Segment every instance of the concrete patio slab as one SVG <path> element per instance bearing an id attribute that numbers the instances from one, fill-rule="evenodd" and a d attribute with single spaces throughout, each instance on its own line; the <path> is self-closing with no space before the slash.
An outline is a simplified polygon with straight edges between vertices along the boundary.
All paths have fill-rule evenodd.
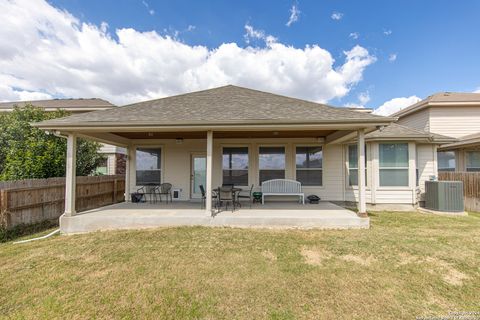
<path id="1" fill-rule="evenodd" d="M 83 233 L 101 230 L 130 229 L 136 229 L 160 227 L 190 226 L 230 227 L 253 228 L 267 228 L 334 229 L 369 228 L 369 218 L 359 218 L 354 211 L 345 209 L 329 202 L 320 202 L 319 204 L 305 205 L 287 202 L 274 202 L 263 205 L 255 205 L 250 209 L 247 203 L 243 207 L 234 211 L 222 211 L 213 216 L 206 214 L 198 202 L 175 202 L 170 204 L 158 203 L 154 204 L 146 203 L 121 203 L 86 211 L 70 217 L 64 216 L 60 217 L 60 229 L 63 234 Z"/>

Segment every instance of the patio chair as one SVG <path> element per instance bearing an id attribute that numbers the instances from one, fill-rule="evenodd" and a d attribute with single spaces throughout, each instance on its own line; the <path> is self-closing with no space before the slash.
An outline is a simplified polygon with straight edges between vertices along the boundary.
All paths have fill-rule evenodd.
<path id="1" fill-rule="evenodd" d="M 218 192 L 217 203 L 218 203 L 217 208 L 221 208 L 224 203 L 225 205 L 225 210 L 228 210 L 228 206 L 230 202 L 232 205 L 232 213 L 236 208 L 236 203 L 235 194 L 232 187 L 221 187 Z"/>
<path id="2" fill-rule="evenodd" d="M 206 198 L 206 193 L 205 189 L 203 185 L 199 185 L 199 188 L 201 192 L 201 209 L 203 209 L 205 208 Z M 212 199 L 216 199 L 217 197 L 216 191 L 214 190 L 212 190 Z M 215 201 L 215 207 L 217 207 L 217 201 Z"/>
<path id="3" fill-rule="evenodd" d="M 162 200 L 162 195 L 166 195 L 166 201 L 168 204 L 169 197 L 171 202 L 173 201 L 172 192 L 172 184 L 170 183 L 162 183 L 161 185 L 156 187 L 155 189 L 155 193 L 159 196 L 160 203 Z"/>
<path id="4" fill-rule="evenodd" d="M 249 200 L 250 208 L 251 208 L 253 200 L 253 191 L 254 185 L 252 184 L 251 186 L 248 194 L 243 194 L 240 192 L 237 197 L 240 202 L 240 199 L 247 199 Z"/>
<path id="5" fill-rule="evenodd" d="M 233 188 L 234 186 L 234 184 L 232 183 L 222 183 L 222 187 L 229 187 Z"/>

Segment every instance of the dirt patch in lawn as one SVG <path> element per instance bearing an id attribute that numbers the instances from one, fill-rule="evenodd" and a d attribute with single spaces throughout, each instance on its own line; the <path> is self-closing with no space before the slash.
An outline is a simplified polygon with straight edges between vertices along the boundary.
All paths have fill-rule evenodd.
<path id="1" fill-rule="evenodd" d="M 322 262 L 327 259 L 331 258 L 331 253 L 323 249 L 315 248 L 308 248 L 304 247 L 301 251 L 301 254 L 307 264 L 317 266 L 322 265 Z"/>
<path id="2" fill-rule="evenodd" d="M 353 262 L 364 266 L 368 266 L 372 264 L 372 263 L 376 261 L 376 259 L 372 256 L 371 255 L 366 257 L 357 255 L 348 254 L 348 255 L 341 256 L 341 260 L 342 259 L 349 262 Z"/>
<path id="3" fill-rule="evenodd" d="M 464 281 L 470 278 L 469 276 L 455 268 L 450 264 L 444 261 L 437 258 L 429 257 L 424 260 L 435 268 L 427 270 L 432 273 L 437 273 L 439 270 L 443 281 L 451 285 L 458 286 L 463 285 Z"/>
<path id="4" fill-rule="evenodd" d="M 262 256 L 269 261 L 273 262 L 277 261 L 277 256 L 272 252 L 268 250 L 262 252 Z"/>
<path id="5" fill-rule="evenodd" d="M 435 257 L 429 257 L 425 258 L 412 255 L 405 253 L 400 253 L 400 261 L 399 265 L 416 264 L 421 264 L 426 265 L 427 271 L 431 274 L 436 274 L 440 275 L 443 281 L 451 285 L 460 286 L 464 284 L 464 281 L 469 279 L 469 276 L 453 267 L 450 263 Z"/>

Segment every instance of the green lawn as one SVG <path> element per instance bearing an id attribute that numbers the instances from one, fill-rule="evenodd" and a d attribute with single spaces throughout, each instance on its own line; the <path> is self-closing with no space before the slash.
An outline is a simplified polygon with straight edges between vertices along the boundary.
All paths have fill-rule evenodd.
<path id="1" fill-rule="evenodd" d="M 371 230 L 306 231 L 296 230 L 259 230 L 188 227 L 137 231 L 102 232 L 71 236 L 56 236 L 49 239 L 24 244 L 0 243 L 0 318 L 88 319 L 92 318 L 218 319 L 409 319 L 424 315 L 445 315 L 451 311 L 480 311 L 480 214 L 471 214 L 467 217 L 445 217 L 412 213 L 380 213 L 371 216 Z"/>

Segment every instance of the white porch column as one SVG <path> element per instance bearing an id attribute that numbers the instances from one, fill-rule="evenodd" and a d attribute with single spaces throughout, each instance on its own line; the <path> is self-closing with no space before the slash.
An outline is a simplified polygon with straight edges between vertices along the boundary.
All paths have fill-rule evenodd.
<path id="1" fill-rule="evenodd" d="M 207 214 L 211 215 L 212 207 L 212 172 L 213 162 L 212 158 L 213 152 L 213 132 L 208 130 L 207 135 L 207 155 L 206 162 L 207 160 L 206 171 L 206 206 L 205 206 Z"/>
<path id="2" fill-rule="evenodd" d="M 125 172 L 125 192 L 124 194 L 125 198 L 125 202 L 127 202 L 131 201 L 130 196 L 130 155 L 131 157 L 130 153 L 131 147 L 129 146 L 124 149 L 126 149 L 126 153 Z"/>
<path id="3" fill-rule="evenodd" d="M 76 212 L 75 208 L 76 188 L 76 141 L 77 139 L 76 134 L 68 134 L 67 141 L 66 167 L 65 193 L 65 209 L 64 214 L 67 216 L 73 216 Z"/>
<path id="4" fill-rule="evenodd" d="M 360 129 L 357 133 L 357 140 L 358 162 L 358 214 L 361 216 L 367 216 L 366 209 L 366 195 L 365 180 L 366 182 L 365 175 L 365 134 L 364 129 Z"/>

